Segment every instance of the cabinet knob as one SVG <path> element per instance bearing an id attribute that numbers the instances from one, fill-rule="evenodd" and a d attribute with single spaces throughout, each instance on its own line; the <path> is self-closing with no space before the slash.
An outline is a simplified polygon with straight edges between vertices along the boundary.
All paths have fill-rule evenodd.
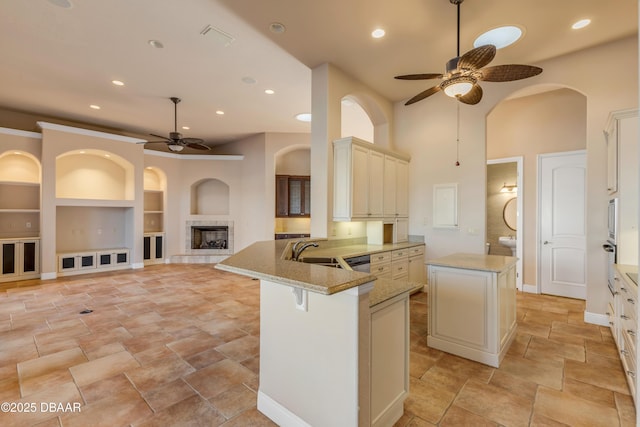
<path id="1" fill-rule="evenodd" d="M 633 299 L 629 298 L 628 297 L 627 302 L 628 302 L 635 305 L 635 301 Z"/>
<path id="2" fill-rule="evenodd" d="M 630 336 L 634 337 L 636 336 L 636 332 L 633 330 L 627 330 L 627 332 Z"/>
<path id="3" fill-rule="evenodd" d="M 631 377 L 635 379 L 636 375 L 635 371 L 627 371 L 627 374 Z"/>
<path id="4" fill-rule="evenodd" d="M 628 320 L 629 318 L 629 317 L 623 314 L 620 316 L 620 317 L 625 320 Z"/>
<path id="5" fill-rule="evenodd" d="M 621 352 L 620 353 L 623 355 L 627 355 L 629 353 L 625 350 L 623 349 L 619 351 Z"/>

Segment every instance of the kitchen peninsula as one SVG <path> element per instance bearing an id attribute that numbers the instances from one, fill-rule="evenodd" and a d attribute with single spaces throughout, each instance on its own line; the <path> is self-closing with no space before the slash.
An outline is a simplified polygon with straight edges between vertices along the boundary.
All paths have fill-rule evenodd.
<path id="1" fill-rule="evenodd" d="M 423 286 L 405 281 L 378 279 L 372 274 L 290 260 L 293 241 L 275 240 L 255 243 L 218 264 L 216 268 L 260 279 L 260 382 L 258 396 L 258 409 L 279 425 L 298 426 L 323 425 L 368 426 L 391 426 L 402 416 L 404 400 L 408 392 L 409 366 L 409 294 Z M 318 251 L 329 251 L 332 245 L 331 241 L 315 240 L 319 245 Z M 345 247 L 332 249 L 332 253 L 345 253 Z"/>
<path id="2" fill-rule="evenodd" d="M 498 368 L 515 335 L 516 331 L 516 294 L 515 271 L 516 257 L 478 254 L 455 254 L 427 261 L 429 271 L 429 289 L 428 346 Z"/>

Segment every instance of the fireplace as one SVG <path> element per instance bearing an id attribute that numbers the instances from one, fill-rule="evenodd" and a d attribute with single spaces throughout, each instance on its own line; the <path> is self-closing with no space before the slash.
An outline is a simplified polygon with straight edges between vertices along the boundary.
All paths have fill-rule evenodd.
<path id="1" fill-rule="evenodd" d="M 228 249 L 228 226 L 191 226 L 191 249 Z"/>
<path id="2" fill-rule="evenodd" d="M 233 254 L 234 226 L 232 221 L 186 221 L 185 237 L 186 237 L 185 251 L 187 255 L 225 256 Z"/>

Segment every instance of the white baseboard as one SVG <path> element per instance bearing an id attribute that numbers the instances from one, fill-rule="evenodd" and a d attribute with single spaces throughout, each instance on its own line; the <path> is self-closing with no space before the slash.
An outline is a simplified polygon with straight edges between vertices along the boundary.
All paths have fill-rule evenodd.
<path id="1" fill-rule="evenodd" d="M 40 275 L 41 280 L 49 280 L 56 279 L 57 277 L 57 273 L 55 272 L 50 272 L 46 273 L 41 273 L 41 277 Z"/>
<path id="2" fill-rule="evenodd" d="M 587 323 L 594 324 L 607 327 L 609 326 L 609 316 L 605 314 L 593 313 L 585 311 L 584 314 L 584 321 Z"/>
<path id="3" fill-rule="evenodd" d="M 535 285 L 523 284 L 522 289 L 523 292 L 536 294 L 538 293 L 537 286 Z"/>
<path id="4" fill-rule="evenodd" d="M 279 426 L 284 427 L 311 427 L 311 425 L 307 423 L 296 415 L 261 391 L 258 391 L 257 404 L 257 409 L 273 421 Z"/>
<path id="5" fill-rule="evenodd" d="M 132 269 L 139 269 L 144 268 L 144 263 L 132 263 L 131 266 Z"/>

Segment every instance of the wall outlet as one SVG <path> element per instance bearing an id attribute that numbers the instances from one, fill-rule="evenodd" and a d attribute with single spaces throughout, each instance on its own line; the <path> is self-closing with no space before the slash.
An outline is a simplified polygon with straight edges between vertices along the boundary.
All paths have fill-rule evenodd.
<path id="1" fill-rule="evenodd" d="M 26 222 L 25 226 L 26 226 L 27 229 L 31 228 L 31 222 Z"/>

